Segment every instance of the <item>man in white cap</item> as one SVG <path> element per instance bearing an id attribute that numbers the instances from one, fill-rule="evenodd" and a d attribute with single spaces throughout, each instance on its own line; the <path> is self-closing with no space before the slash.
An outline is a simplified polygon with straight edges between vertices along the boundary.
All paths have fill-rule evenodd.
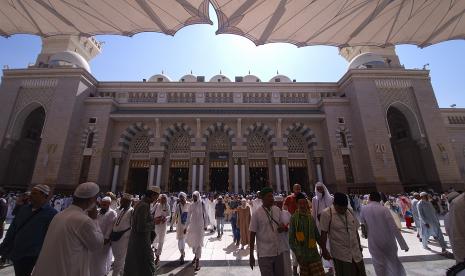
<path id="1" fill-rule="evenodd" d="M 97 221 L 97 216 L 96 201 L 99 190 L 98 185 L 92 182 L 87 182 L 78 185 L 74 192 L 72 205 L 55 216 L 51 222 L 41 251 L 32 275 L 35 276 L 48 276 L 52 275 L 69 276 L 90 276 L 90 253 L 99 249 L 104 245 L 104 238 Z"/>
<path id="2" fill-rule="evenodd" d="M 128 276 L 138 275 L 139 276 L 152 276 L 155 272 L 154 255 L 151 247 L 152 241 L 151 237 L 155 223 L 152 215 L 150 211 L 150 205 L 158 199 L 160 192 L 160 187 L 153 186 L 148 190 L 146 191 L 145 196 L 137 205 L 134 210 L 134 214 L 132 219 L 131 228 L 123 275 Z"/>
<path id="3" fill-rule="evenodd" d="M 91 276 L 99 276 L 106 275 L 110 271 L 112 259 L 112 255 L 110 243 L 110 236 L 112 228 L 117 216 L 116 212 L 112 209 L 110 207 L 112 200 L 109 196 L 107 196 L 100 200 L 100 207 L 98 211 L 97 220 L 101 230 L 104 237 L 104 246 L 100 249 L 96 251 L 91 253 Z"/>
<path id="4" fill-rule="evenodd" d="M 9 228 L 5 238 L 0 246 L 0 254 L 4 257 L 12 260 L 16 276 L 30 275 L 41 250 L 48 227 L 53 218 L 58 212 L 48 204 L 48 200 L 50 193 L 50 188 L 46 185 L 39 184 L 33 187 L 31 193 L 31 204 L 22 207 L 17 214 Z"/>
<path id="5" fill-rule="evenodd" d="M 178 241 L 178 248 L 181 254 L 180 261 L 180 265 L 184 264 L 185 250 L 185 244 L 187 224 L 187 220 L 190 203 L 187 202 L 187 196 L 184 192 L 180 192 L 178 196 L 179 201 L 176 205 L 176 213 L 175 217 L 177 222 L 176 227 L 176 238 Z"/>
<path id="6" fill-rule="evenodd" d="M 130 194 L 124 193 L 120 201 L 120 207 L 117 213 L 117 217 L 112 230 L 112 234 L 110 235 L 112 251 L 114 256 L 113 271 L 112 276 L 121 276 L 123 273 L 124 266 L 128 243 L 130 234 L 131 224 L 133 213 L 133 208 L 131 207 L 132 197 Z"/>

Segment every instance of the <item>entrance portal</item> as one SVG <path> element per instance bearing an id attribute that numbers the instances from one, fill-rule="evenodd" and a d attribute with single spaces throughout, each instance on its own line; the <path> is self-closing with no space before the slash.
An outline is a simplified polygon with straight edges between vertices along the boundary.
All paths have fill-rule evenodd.
<path id="1" fill-rule="evenodd" d="M 185 160 L 173 160 L 170 165 L 169 174 L 169 191 L 172 192 L 178 192 L 182 191 L 187 192 L 188 187 L 189 173 L 189 161 Z"/>
<path id="2" fill-rule="evenodd" d="M 418 141 L 413 138 L 413 131 L 411 127 L 418 127 L 410 125 L 405 113 L 399 109 L 391 106 L 388 110 L 387 116 L 391 137 L 390 139 L 399 178 L 404 187 L 407 192 L 424 188 L 439 188 L 439 179 L 430 147 L 426 143 L 420 147 Z"/>
<path id="3" fill-rule="evenodd" d="M 308 173 L 307 164 L 306 160 L 289 160 L 289 183 L 292 190 L 293 185 L 296 184 L 300 184 L 302 189 L 305 193 L 310 194 L 313 192 L 313 185 L 311 186 L 310 187 Z"/>
<path id="4" fill-rule="evenodd" d="M 41 141 L 41 134 L 45 119 L 45 111 L 43 107 L 38 107 L 29 114 L 25 120 L 21 130 L 20 136 L 11 153 L 5 180 L 5 186 L 25 188 L 30 184 L 34 170 L 35 164 Z"/>
<path id="5" fill-rule="evenodd" d="M 210 171 L 209 175 L 210 185 L 210 191 L 213 192 L 225 192 L 229 191 L 229 176 L 228 161 L 224 160 L 222 161 L 212 161 L 210 164 Z"/>
<path id="6" fill-rule="evenodd" d="M 149 169 L 149 160 L 130 160 L 130 167 L 128 175 L 128 179 L 126 188 L 126 192 L 132 194 L 144 194 L 147 188 Z"/>
<path id="7" fill-rule="evenodd" d="M 249 163 L 250 188 L 253 192 L 259 191 L 264 187 L 270 186 L 269 185 L 269 178 L 268 173 L 267 160 L 251 160 Z"/>

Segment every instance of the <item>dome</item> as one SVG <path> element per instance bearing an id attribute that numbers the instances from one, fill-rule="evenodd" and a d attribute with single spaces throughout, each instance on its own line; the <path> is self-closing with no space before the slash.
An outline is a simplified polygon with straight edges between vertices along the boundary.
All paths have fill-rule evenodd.
<path id="1" fill-rule="evenodd" d="M 293 81 L 288 77 L 283 75 L 282 75 L 277 75 L 271 79 L 270 80 L 269 82 L 279 82 L 288 83 Z"/>
<path id="2" fill-rule="evenodd" d="M 210 82 L 231 82 L 231 80 L 227 77 L 221 74 L 213 76 L 210 80 Z"/>
<path id="3" fill-rule="evenodd" d="M 261 82 L 261 81 L 257 76 L 253 75 L 249 75 L 251 74 L 244 76 L 243 78 L 243 82 Z"/>
<path id="4" fill-rule="evenodd" d="M 163 74 L 156 74 L 149 78 L 148 82 L 171 82 L 171 79 L 165 75 Z"/>
<path id="5" fill-rule="evenodd" d="M 183 82 L 197 82 L 197 77 L 191 74 L 186 74 L 188 75 L 185 75 L 178 81 Z"/>
<path id="6" fill-rule="evenodd" d="M 349 65 L 349 69 L 357 69 L 376 68 L 383 68 L 387 67 L 385 60 L 383 57 L 377 54 L 372 53 L 368 52 L 369 53 L 363 53 L 353 58 Z"/>
<path id="7" fill-rule="evenodd" d="M 65 51 L 54 54 L 50 57 L 49 64 L 52 67 L 66 66 L 70 66 L 78 68 L 82 68 L 88 71 L 89 72 L 91 72 L 90 67 L 88 63 L 82 56 L 75 52 L 68 51 Z"/>

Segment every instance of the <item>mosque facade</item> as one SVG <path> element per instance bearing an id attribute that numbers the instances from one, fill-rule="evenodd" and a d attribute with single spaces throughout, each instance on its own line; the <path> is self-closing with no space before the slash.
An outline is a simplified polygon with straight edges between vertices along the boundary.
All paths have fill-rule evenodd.
<path id="1" fill-rule="evenodd" d="M 102 46 L 93 39 L 73 37 L 43 39 L 43 48 L 35 64 L 23 69 L 4 69 L 0 90 L 0 184 L 7 188 L 24 189 L 38 183 L 50 184 L 58 191 L 72 191 L 78 183 L 89 181 L 97 182 L 104 191 L 141 193 L 150 185 L 160 186 L 166 192 L 191 191 L 240 193 L 260 190 L 264 186 L 271 186 L 276 192 L 289 192 L 295 183 L 300 183 L 306 191 L 311 191 L 316 181 L 324 182 L 333 191 L 363 193 L 375 190 L 391 193 L 424 189 L 442 191 L 451 188 L 463 190 L 465 175 L 465 108 L 438 108 L 428 69 L 407 69 L 402 66 L 393 48 L 358 47 L 340 49 L 341 55 L 349 61 L 349 68 L 338 82 L 297 82 L 284 75 L 277 75 L 267 82 L 252 74 L 230 78 L 221 74 L 208 78 L 189 74 L 178 80 L 159 74 L 139 82 L 99 82 L 90 72 L 88 61 L 100 52 Z"/>

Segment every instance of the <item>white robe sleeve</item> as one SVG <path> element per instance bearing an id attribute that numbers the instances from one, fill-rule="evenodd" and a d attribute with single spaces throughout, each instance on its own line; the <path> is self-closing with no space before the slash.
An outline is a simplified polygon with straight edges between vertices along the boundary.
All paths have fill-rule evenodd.
<path id="1" fill-rule="evenodd" d="M 103 247 L 104 241 L 104 237 L 99 225 L 98 224 L 97 220 L 92 220 L 88 219 L 90 220 L 86 220 L 86 222 L 81 225 L 80 229 L 81 239 L 84 244 L 84 246 L 90 250 L 90 251 L 94 251 L 99 249 Z"/>
<path id="2" fill-rule="evenodd" d="M 388 226 L 390 230 L 394 235 L 398 242 L 401 249 L 404 250 L 408 250 L 409 248 L 401 233 L 402 232 L 398 229 L 393 217 L 392 216 L 389 210 L 386 207 L 386 210 L 384 212 L 385 218 L 388 224 Z"/>

